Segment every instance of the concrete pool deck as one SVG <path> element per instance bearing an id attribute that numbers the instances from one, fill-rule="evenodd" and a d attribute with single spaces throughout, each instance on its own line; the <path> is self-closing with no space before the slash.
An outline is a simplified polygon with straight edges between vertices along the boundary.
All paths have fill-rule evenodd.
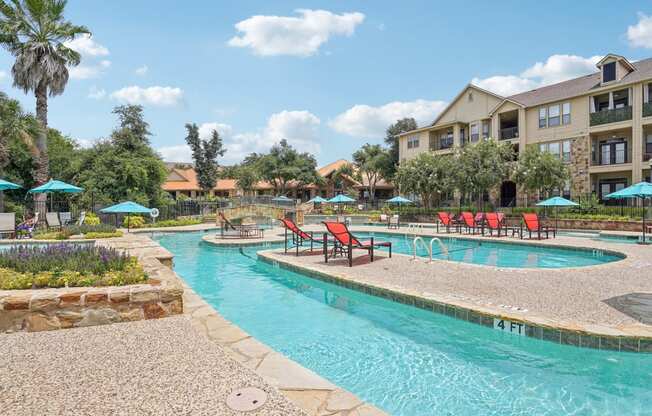
<path id="1" fill-rule="evenodd" d="M 381 258 L 371 264 L 366 257 L 359 258 L 351 269 L 343 258 L 325 264 L 321 255 L 306 255 L 297 257 L 292 253 L 285 254 L 279 250 L 263 251 L 258 254 L 261 258 L 324 280 L 453 316 L 492 327 L 494 317 L 525 323 L 527 335 L 564 344 L 614 350 L 652 352 L 652 247 L 639 245 L 561 236 L 554 239 L 538 241 L 453 234 L 438 234 L 431 230 L 422 230 L 421 236 L 455 236 L 482 241 L 495 241 L 563 247 L 584 248 L 622 253 L 627 257 L 617 262 L 585 267 L 553 269 L 524 269 L 502 268 L 439 260 L 429 264 L 422 258 L 416 261 L 409 256 L 397 254 L 391 259 Z M 378 227 L 353 225 L 353 232 L 386 232 L 404 235 L 406 230 L 389 230 Z M 317 226 L 306 226 L 305 230 L 322 230 Z M 378 257 L 387 256 L 379 252 Z"/>

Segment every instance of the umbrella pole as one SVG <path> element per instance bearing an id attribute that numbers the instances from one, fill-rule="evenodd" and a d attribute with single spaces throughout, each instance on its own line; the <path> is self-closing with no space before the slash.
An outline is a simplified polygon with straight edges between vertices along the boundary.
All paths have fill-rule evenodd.
<path id="1" fill-rule="evenodd" d="M 646 244 L 646 225 L 645 221 L 646 213 L 646 208 L 645 206 L 646 198 L 644 198 L 642 199 L 643 211 L 642 217 L 643 233 L 643 238 L 642 240 L 643 244 Z"/>

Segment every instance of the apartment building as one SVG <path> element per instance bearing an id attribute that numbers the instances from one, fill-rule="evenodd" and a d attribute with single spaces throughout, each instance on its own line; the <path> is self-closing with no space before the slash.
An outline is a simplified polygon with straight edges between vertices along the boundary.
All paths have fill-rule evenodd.
<path id="1" fill-rule="evenodd" d="M 452 153 L 455 147 L 465 146 L 490 137 L 513 144 L 516 152 L 530 145 L 538 146 L 543 151 L 551 152 L 569 165 L 571 179 L 563 193 L 570 197 L 594 193 L 600 198 L 609 193 L 643 180 L 650 180 L 650 165 L 652 157 L 652 58 L 634 62 L 616 54 L 608 54 L 599 62 L 595 73 L 507 97 L 503 97 L 470 84 L 465 87 L 430 125 L 399 135 L 399 155 L 401 162 L 411 159 L 421 152 Z M 505 181 L 496 196 L 494 203 L 504 206 L 524 203 L 525 196 L 512 181 Z"/>

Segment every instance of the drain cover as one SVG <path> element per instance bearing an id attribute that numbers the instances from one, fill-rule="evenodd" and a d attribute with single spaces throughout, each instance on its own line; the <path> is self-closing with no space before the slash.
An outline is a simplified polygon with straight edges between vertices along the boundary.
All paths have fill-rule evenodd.
<path id="1" fill-rule="evenodd" d="M 226 402 L 227 406 L 233 410 L 245 412 L 255 410 L 261 407 L 267 401 L 267 393 L 260 389 L 252 387 L 248 387 L 235 390 L 227 397 Z"/>

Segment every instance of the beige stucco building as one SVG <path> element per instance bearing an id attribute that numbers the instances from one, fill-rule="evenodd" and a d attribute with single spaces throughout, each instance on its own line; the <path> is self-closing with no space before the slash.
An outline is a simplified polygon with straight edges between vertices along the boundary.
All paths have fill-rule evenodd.
<path id="1" fill-rule="evenodd" d="M 401 163 L 423 152 L 452 153 L 454 147 L 465 146 L 490 137 L 511 143 L 518 152 L 528 145 L 538 145 L 542 151 L 551 152 L 569 164 L 571 179 L 563 193 L 575 197 L 593 193 L 599 197 L 642 180 L 650 180 L 650 161 L 652 157 L 652 58 L 632 63 L 620 55 L 609 54 L 597 63 L 598 72 L 507 97 L 503 97 L 470 84 L 465 87 L 430 125 L 399 135 L 399 155 Z M 522 203 L 525 196 L 519 194 L 513 182 L 505 181 L 495 202 L 504 206 Z"/>

